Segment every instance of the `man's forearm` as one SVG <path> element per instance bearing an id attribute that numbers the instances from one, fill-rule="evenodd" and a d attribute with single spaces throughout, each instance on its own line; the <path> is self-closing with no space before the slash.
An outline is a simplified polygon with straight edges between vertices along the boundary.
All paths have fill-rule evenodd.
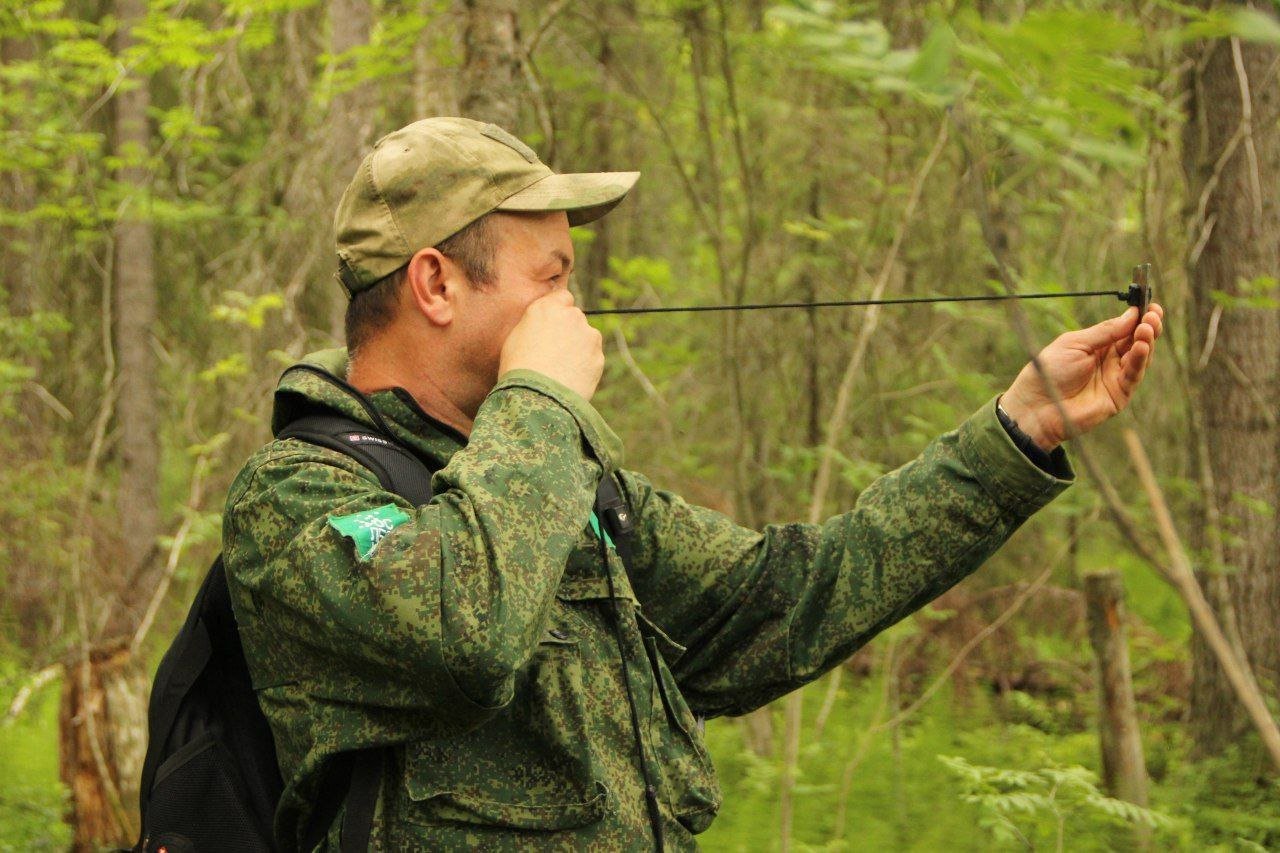
<path id="1" fill-rule="evenodd" d="M 528 383 L 500 383 L 480 407 L 469 442 L 437 475 L 442 548 L 441 629 L 445 660 L 454 676 L 479 705 L 498 705 L 508 700 L 517 673 L 536 647 L 568 558 L 587 523 L 601 470 L 575 414 L 532 377 Z"/>
<path id="2" fill-rule="evenodd" d="M 745 712 L 817 677 L 883 629 L 937 596 L 976 569 L 1032 514 L 1068 486 L 1074 476 L 1065 460 L 1060 477 L 1040 470 L 1024 456 L 998 422 L 993 398 L 957 429 L 938 437 L 914 460 L 871 483 L 851 510 L 820 525 L 770 525 L 761 533 L 734 525 L 718 513 L 690 506 L 664 494 L 649 493 L 640 512 L 650 574 L 636 579 L 646 611 L 690 650 L 678 663 L 678 675 L 692 705 L 707 714 Z"/>

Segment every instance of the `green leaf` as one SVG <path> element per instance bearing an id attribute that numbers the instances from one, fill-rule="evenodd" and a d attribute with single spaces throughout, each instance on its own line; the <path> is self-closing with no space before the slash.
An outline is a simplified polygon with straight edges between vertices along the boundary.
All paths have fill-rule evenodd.
<path id="1" fill-rule="evenodd" d="M 951 67 L 956 55 L 957 39 L 955 32 L 947 23 L 941 23 L 934 27 L 921 45 L 909 70 L 908 77 L 912 83 L 923 89 L 936 91 L 944 88 Z"/>

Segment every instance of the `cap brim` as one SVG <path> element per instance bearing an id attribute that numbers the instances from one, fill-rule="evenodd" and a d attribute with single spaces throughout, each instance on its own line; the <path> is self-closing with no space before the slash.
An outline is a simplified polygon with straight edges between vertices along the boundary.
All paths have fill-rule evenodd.
<path id="1" fill-rule="evenodd" d="M 507 211 L 532 212 L 567 211 L 569 226 L 576 226 L 598 219 L 618 204 L 637 181 L 640 172 L 603 172 L 587 173 L 552 174 L 539 180 L 501 202 L 496 209 Z"/>

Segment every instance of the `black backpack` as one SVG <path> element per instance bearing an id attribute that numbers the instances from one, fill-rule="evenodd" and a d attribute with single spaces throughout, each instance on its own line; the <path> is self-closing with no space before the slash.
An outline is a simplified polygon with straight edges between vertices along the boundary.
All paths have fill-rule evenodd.
<path id="1" fill-rule="evenodd" d="M 283 787 L 272 734 L 255 696 L 231 605 L 221 555 L 208 572 L 182 626 L 160 664 L 153 683 L 148 716 L 148 745 L 140 784 L 141 835 L 135 853 L 185 853 L 189 851 L 274 851 L 273 819 Z M 377 430 L 334 412 L 283 408 L 285 424 L 276 438 L 296 438 L 344 453 L 374 472 L 383 487 L 419 506 L 431 500 L 431 471 L 411 452 L 396 442 L 375 410 L 356 390 L 331 375 L 314 371 L 355 397 L 381 428 Z M 342 853 L 367 850 L 387 749 L 372 748 L 330 758 L 304 836 L 304 850 L 311 851 L 323 840 L 344 801 L 346 808 L 340 835 Z M 633 564 L 632 519 L 612 474 L 601 478 L 595 510 L 612 534 L 624 564 Z"/>
<path id="2" fill-rule="evenodd" d="M 283 788 L 271 731 L 254 694 L 231 604 L 221 555 L 213 563 L 182 626 L 158 668 L 153 685 L 148 714 L 149 741 L 140 786 L 142 833 L 135 851 L 274 851 L 273 817 Z M 305 415 L 289 423 L 276 437 L 300 439 L 344 453 L 374 472 L 384 488 L 420 505 L 431 500 L 430 470 L 416 457 L 385 434 L 343 416 L 326 413 Z M 365 850 L 368 844 L 386 749 L 371 749 L 331 758 L 305 837 L 308 851 L 320 843 L 345 799 L 347 807 L 341 834 L 343 851 Z"/>

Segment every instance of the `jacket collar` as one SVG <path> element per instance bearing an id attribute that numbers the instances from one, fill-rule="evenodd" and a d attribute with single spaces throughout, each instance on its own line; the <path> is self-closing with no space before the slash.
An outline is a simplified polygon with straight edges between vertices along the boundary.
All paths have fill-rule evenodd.
<path id="1" fill-rule="evenodd" d="M 373 429 L 384 431 L 417 454 L 433 471 L 442 468 L 453 454 L 467 443 L 466 437 L 450 426 L 426 414 L 407 390 L 399 387 L 362 395 L 346 383 L 347 353 L 346 348 L 334 348 L 309 354 L 286 370 L 280 378 L 274 397 L 272 432 L 276 435 L 290 422 L 308 411 L 327 409 L 353 419 Z"/>

